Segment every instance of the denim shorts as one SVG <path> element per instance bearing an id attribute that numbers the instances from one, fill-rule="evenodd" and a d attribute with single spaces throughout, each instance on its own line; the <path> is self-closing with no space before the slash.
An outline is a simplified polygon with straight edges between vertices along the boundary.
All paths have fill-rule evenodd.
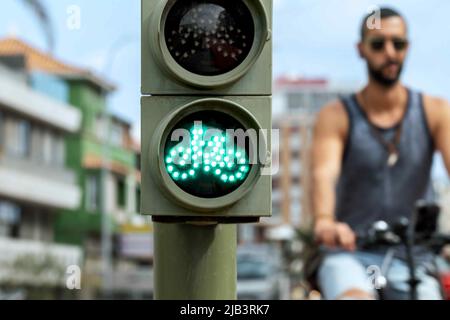
<path id="1" fill-rule="evenodd" d="M 371 294 L 377 298 L 377 289 L 376 274 L 382 273 L 382 267 L 385 256 L 385 253 L 364 252 L 360 251 L 355 252 L 333 251 L 327 251 L 319 268 L 317 281 L 320 289 L 325 299 L 332 300 L 342 297 L 342 295 L 350 290 L 357 289 Z M 384 290 L 384 298 L 391 300 L 405 300 L 409 299 L 409 285 L 407 282 L 409 278 L 409 270 L 407 264 L 402 260 L 394 258 L 387 271 L 383 276 L 387 279 L 387 286 Z M 442 296 L 440 286 L 436 278 L 428 274 L 425 264 L 418 264 L 416 267 L 416 274 L 420 282 L 418 289 L 418 298 L 421 300 L 441 300 Z"/>

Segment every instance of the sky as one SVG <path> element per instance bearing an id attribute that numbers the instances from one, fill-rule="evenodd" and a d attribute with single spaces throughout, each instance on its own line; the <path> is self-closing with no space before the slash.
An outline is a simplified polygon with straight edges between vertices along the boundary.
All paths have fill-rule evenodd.
<path id="1" fill-rule="evenodd" d="M 55 33 L 55 47 L 53 53 L 62 60 L 75 65 L 93 69 L 96 73 L 109 79 L 118 86 L 118 91 L 111 96 L 109 105 L 110 110 L 134 124 L 134 136 L 139 137 L 140 73 L 140 0 L 43 0 L 49 12 Z M 274 50 L 274 76 L 286 75 L 310 77 L 324 77 L 336 82 L 355 83 L 359 84 L 364 83 L 366 76 L 365 65 L 358 56 L 355 46 L 357 42 L 360 22 L 363 15 L 374 5 L 383 5 L 387 3 L 368 0 L 274 0 L 274 24 L 273 28 Z M 388 2 L 388 5 L 401 11 L 409 22 L 410 30 L 411 50 L 402 80 L 409 86 L 450 100 L 450 24 L 447 19 L 450 8 L 450 1 L 442 0 L 397 0 Z M 45 37 L 36 18 L 20 0 L 1 0 L 0 9 L 0 37 L 14 35 L 43 50 L 47 50 Z M 68 11 L 73 5 L 80 9 L 80 28 L 71 29 L 68 25 L 72 16 Z"/>

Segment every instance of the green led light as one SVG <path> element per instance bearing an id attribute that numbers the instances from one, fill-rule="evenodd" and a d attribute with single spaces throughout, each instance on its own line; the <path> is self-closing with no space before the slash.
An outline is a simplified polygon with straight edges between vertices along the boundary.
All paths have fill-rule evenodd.
<path id="1" fill-rule="evenodd" d="M 167 172 L 177 184 L 182 183 L 201 181 L 203 183 L 210 180 L 211 184 L 219 182 L 225 185 L 235 185 L 240 181 L 245 180 L 250 170 L 248 163 L 247 153 L 238 147 L 230 148 L 226 134 L 210 136 L 204 134 L 210 129 L 218 129 L 216 128 L 208 128 L 204 126 L 190 128 L 191 140 L 189 147 L 177 145 L 168 150 L 168 154 L 165 158 L 165 163 Z"/>

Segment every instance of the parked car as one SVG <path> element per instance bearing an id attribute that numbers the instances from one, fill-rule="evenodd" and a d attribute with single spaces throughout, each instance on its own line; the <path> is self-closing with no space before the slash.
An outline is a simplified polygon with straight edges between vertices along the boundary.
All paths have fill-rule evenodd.
<path id="1" fill-rule="evenodd" d="M 276 300 L 280 299 L 281 291 L 281 281 L 283 276 L 281 266 L 281 256 L 276 249 L 266 246 L 260 246 L 243 247 L 238 249 L 237 262 L 237 295 L 239 300 Z"/>
<path id="2" fill-rule="evenodd" d="M 443 291 L 444 299 L 449 300 L 450 300 L 450 263 L 442 257 L 438 257 L 437 260 L 437 264 L 439 272 L 439 276 L 442 288 Z"/>

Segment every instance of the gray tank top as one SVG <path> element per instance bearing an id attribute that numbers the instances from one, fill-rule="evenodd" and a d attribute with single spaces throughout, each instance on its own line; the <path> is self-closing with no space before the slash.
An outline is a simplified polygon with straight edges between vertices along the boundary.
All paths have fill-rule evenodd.
<path id="1" fill-rule="evenodd" d="M 379 130 L 385 141 L 392 141 L 396 131 L 397 127 L 386 129 L 378 128 L 370 123 L 365 112 L 356 100 L 356 95 L 342 97 L 350 121 L 350 128 L 344 156 L 341 175 L 337 187 L 336 217 L 338 221 L 347 223 L 356 231 L 364 231 L 376 221 L 383 220 L 389 223 L 395 223 L 402 217 L 411 218 L 416 202 L 421 199 L 433 200 L 434 196 L 430 181 L 430 175 L 434 150 L 434 146 L 425 115 L 421 93 L 408 90 L 408 101 L 407 110 L 403 119 L 402 132 L 398 147 L 399 159 L 395 166 L 389 167 L 387 161 L 389 155 L 387 149 L 374 134 L 372 130 Z"/>

